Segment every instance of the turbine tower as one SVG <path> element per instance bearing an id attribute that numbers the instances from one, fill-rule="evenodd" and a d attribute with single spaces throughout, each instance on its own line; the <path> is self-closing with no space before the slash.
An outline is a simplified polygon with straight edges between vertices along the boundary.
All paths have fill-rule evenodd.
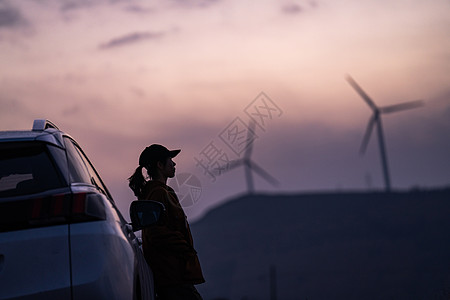
<path id="1" fill-rule="evenodd" d="M 379 148 L 385 185 L 385 189 L 388 193 L 391 189 L 391 184 L 388 166 L 387 156 L 382 125 L 381 114 L 392 113 L 408 109 L 416 108 L 423 105 L 423 101 L 421 100 L 407 102 L 383 107 L 378 107 L 375 103 L 348 74 L 346 78 L 348 82 L 365 101 L 373 112 L 373 113 L 368 123 L 367 128 L 360 147 L 360 153 L 364 154 L 374 128 L 376 126 Z"/>
<path id="2" fill-rule="evenodd" d="M 248 192 L 251 195 L 254 191 L 254 184 L 252 172 L 254 172 L 271 184 L 275 186 L 278 185 L 279 182 L 261 167 L 253 161 L 251 160 L 251 156 L 253 149 L 253 143 L 254 141 L 251 137 L 255 130 L 255 122 L 251 121 L 249 124 L 246 141 L 247 143 L 244 154 L 242 158 L 230 162 L 227 171 L 234 169 L 242 165 L 245 167 L 245 173 Z"/>

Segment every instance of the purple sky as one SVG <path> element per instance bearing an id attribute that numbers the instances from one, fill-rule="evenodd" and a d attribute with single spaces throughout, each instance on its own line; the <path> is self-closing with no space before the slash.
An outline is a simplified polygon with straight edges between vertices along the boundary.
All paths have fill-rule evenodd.
<path id="1" fill-rule="evenodd" d="M 259 111 L 266 114 L 264 128 L 257 127 L 252 159 L 279 181 L 281 185 L 274 187 L 255 176 L 255 191 L 289 193 L 321 190 L 380 189 L 384 187 L 376 135 L 372 136 L 365 155 L 361 156 L 358 152 L 371 110 L 344 78 L 349 73 L 380 107 L 420 99 L 425 101 L 424 107 L 382 116 L 393 189 L 442 187 L 450 185 L 450 75 L 449 2 L 441 0 L 426 3 L 417 0 L 391 1 L 273 1 L 162 1 L 148 4 L 141 1 L 112 1 L 0 0 L 0 126 L 2 130 L 30 128 L 34 118 L 48 118 L 74 137 L 83 147 L 108 185 L 125 216 L 133 196 L 125 180 L 136 167 L 139 154 L 150 143 L 161 143 L 170 148 L 182 148 L 177 160 L 177 174 L 188 173 L 197 178 L 201 193 L 194 195 L 196 204 L 184 203 L 189 217 L 194 220 L 210 208 L 246 190 L 244 168 L 238 168 L 212 179 L 196 164 L 209 145 L 213 145 L 231 160 L 240 157 L 224 142 L 224 134 L 240 121 L 247 123 L 252 109 L 263 104 L 259 96 L 262 91 L 272 103 Z M 179 193 L 189 191 L 185 185 Z"/>

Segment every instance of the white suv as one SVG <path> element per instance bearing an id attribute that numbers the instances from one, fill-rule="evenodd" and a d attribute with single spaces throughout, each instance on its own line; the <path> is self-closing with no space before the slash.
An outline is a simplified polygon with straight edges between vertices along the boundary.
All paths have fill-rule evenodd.
<path id="1" fill-rule="evenodd" d="M 141 228 L 136 224 L 128 224 L 117 208 L 109 192 L 91 163 L 75 140 L 61 131 L 52 122 L 45 120 L 35 120 L 31 131 L 0 131 L 0 299 L 154 299 L 152 274 L 143 256 L 139 241 L 133 232 Z M 155 206 L 149 217 L 160 213 Z M 142 211 L 137 215 L 143 216 Z"/>

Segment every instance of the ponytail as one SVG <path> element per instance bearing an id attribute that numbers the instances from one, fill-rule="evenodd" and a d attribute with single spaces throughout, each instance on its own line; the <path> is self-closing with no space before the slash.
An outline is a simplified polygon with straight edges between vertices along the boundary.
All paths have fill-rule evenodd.
<path id="1" fill-rule="evenodd" d="M 129 183 L 129 187 L 131 188 L 135 195 L 138 199 L 141 198 L 142 194 L 142 190 L 145 185 L 146 181 L 142 173 L 143 166 L 139 166 L 135 171 L 132 176 L 131 175 L 128 179 Z"/>

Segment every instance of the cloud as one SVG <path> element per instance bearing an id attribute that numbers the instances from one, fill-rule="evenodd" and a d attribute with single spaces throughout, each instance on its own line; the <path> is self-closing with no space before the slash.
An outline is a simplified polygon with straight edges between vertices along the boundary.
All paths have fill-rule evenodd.
<path id="1" fill-rule="evenodd" d="M 211 6 L 219 2 L 219 0 L 174 0 L 172 1 L 176 3 L 183 7 L 188 8 L 206 8 Z"/>
<path id="2" fill-rule="evenodd" d="M 146 7 L 144 7 L 140 5 L 129 5 L 124 8 L 125 11 L 130 13 L 137 14 L 144 14 L 153 13 L 154 11 L 154 9 Z"/>
<path id="3" fill-rule="evenodd" d="M 286 14 L 298 14 L 302 12 L 303 10 L 303 9 L 300 5 L 293 3 L 289 3 L 291 4 L 287 4 L 282 7 L 282 12 Z"/>
<path id="4" fill-rule="evenodd" d="M 283 5 L 281 9 L 282 13 L 289 15 L 296 15 L 302 13 L 307 9 L 311 8 L 313 9 L 318 7 L 318 6 L 317 2 L 312 0 L 313 1 L 308 1 L 308 2 L 301 5 L 297 3 L 293 3 L 293 2 Z"/>
<path id="5" fill-rule="evenodd" d="M 28 23 L 24 17 L 23 16 L 20 10 L 10 5 L 9 4 L 9 3 L 4 1 L 0 1 L 0 28 L 14 28 L 21 27 L 27 24 Z"/>
<path id="6" fill-rule="evenodd" d="M 91 5 L 91 4 L 84 2 L 67 2 L 61 4 L 60 10 L 64 12 L 75 10 L 86 7 Z"/>
<path id="7" fill-rule="evenodd" d="M 66 0 L 64 1 L 59 1 L 60 5 L 60 10 L 63 12 L 67 12 L 84 9 L 90 9 L 96 6 L 100 6 L 107 5 L 109 1 L 103 0 Z M 110 1 L 113 2 L 115 1 Z"/>
<path id="8" fill-rule="evenodd" d="M 102 49 L 107 49 L 128 45 L 133 44 L 144 41 L 145 40 L 150 40 L 159 39 L 163 37 L 165 33 L 159 32 L 136 32 L 128 34 L 112 39 L 109 41 L 100 45 L 99 48 Z"/>

